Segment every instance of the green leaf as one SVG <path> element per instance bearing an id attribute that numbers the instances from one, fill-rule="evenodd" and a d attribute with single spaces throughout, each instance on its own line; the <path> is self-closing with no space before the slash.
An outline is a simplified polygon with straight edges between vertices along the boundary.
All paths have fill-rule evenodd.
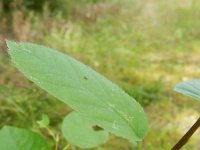
<path id="1" fill-rule="evenodd" d="M 50 148 L 44 139 L 38 134 L 28 130 L 16 128 L 14 127 L 4 126 L 0 131 L 0 149 L 3 150 L 50 150 Z"/>
<path id="2" fill-rule="evenodd" d="M 194 80 L 190 80 L 180 83 L 177 85 L 176 86 L 174 90 L 187 96 L 189 96 L 197 100 L 200 100 L 200 79 L 192 79 Z"/>
<path id="3" fill-rule="evenodd" d="M 37 122 L 40 128 L 47 128 L 49 125 L 50 121 L 48 115 L 44 114 L 42 115 L 42 119 L 38 121 Z"/>
<path id="4" fill-rule="evenodd" d="M 63 133 L 65 138 L 67 139 L 70 144 L 75 145 L 81 148 L 91 148 L 103 143 L 105 143 L 108 137 L 108 133 L 107 132 L 103 130 L 97 131 L 93 128 L 95 126 L 95 122 L 89 120 L 78 113 L 77 112 L 73 112 L 71 113 L 65 117 L 64 122 L 63 120 L 62 131 Z"/>
<path id="5" fill-rule="evenodd" d="M 72 108 L 82 114 L 89 119 L 95 121 L 96 125 L 100 126 L 109 132 L 113 134 L 130 140 L 139 141 L 143 139 L 147 132 L 148 128 L 148 124 L 146 116 L 140 104 L 127 94 L 121 89 L 110 81 L 104 77 L 87 66 L 72 58 L 59 52 L 49 48 L 35 44 L 27 43 L 16 44 L 15 42 L 7 41 L 7 44 L 9 49 L 9 53 L 15 66 L 27 77 L 34 82 L 40 87 L 70 106 Z"/>

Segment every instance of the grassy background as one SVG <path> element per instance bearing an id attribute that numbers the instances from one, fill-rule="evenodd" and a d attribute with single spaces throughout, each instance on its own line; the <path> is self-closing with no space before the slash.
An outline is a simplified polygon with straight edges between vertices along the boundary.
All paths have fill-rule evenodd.
<path id="1" fill-rule="evenodd" d="M 74 1 L 66 0 L 57 0 L 50 2 L 42 0 L 39 4 L 37 0 L 4 0 L 0 2 L 0 47 L 1 51 L 0 58 L 0 128 L 6 124 L 21 127 L 25 127 L 37 130 L 37 126 L 36 121 L 40 119 L 43 113 L 48 114 L 51 120 L 51 128 L 60 134 L 59 150 L 68 144 L 63 138 L 60 132 L 60 127 L 63 117 L 71 110 L 64 105 L 29 81 L 18 71 L 12 65 L 6 52 L 5 39 L 13 39 L 19 41 L 30 41 L 49 46 L 72 56 L 83 62 L 104 75 L 116 83 L 143 105 L 149 119 L 150 127 L 149 133 L 141 144 L 142 149 L 149 150 L 163 150 L 170 149 L 195 121 L 199 115 L 200 104 L 174 92 L 173 87 L 179 82 L 189 79 L 199 77 L 200 69 L 200 2 L 197 0 L 186 1 L 188 0 L 122 0 L 81 0 Z M 122 139 L 111 136 L 108 142 L 94 150 L 132 150 L 136 149 L 134 144 Z M 196 150 L 200 149 L 200 135 L 198 131 L 182 150 Z M 54 147 L 54 142 L 46 131 L 40 131 L 50 140 L 48 140 Z M 70 146 L 69 149 L 78 150 L 78 148 Z"/>

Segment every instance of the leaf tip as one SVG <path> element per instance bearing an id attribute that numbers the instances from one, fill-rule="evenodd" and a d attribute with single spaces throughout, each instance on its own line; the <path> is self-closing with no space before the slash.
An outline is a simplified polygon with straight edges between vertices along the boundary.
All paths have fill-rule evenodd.
<path id="1" fill-rule="evenodd" d="M 5 41 L 8 49 L 8 53 L 10 54 L 10 53 L 14 48 L 15 50 L 15 48 L 17 45 L 18 44 L 14 41 L 6 39 Z"/>
<path id="2" fill-rule="evenodd" d="M 11 40 L 6 39 L 5 41 L 8 48 L 13 45 L 16 45 L 16 42 Z"/>

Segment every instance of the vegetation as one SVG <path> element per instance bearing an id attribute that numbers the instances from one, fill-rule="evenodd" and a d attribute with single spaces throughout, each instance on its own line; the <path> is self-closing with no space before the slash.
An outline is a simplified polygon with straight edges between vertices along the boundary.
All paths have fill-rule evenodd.
<path id="1" fill-rule="evenodd" d="M 178 92 L 194 98 L 198 100 L 200 100 L 200 96 L 199 96 L 200 94 L 199 90 L 200 80 L 198 79 L 194 79 L 192 80 L 186 81 L 179 84 L 175 87 L 175 90 Z M 200 116 L 197 121 L 195 123 L 188 131 L 179 141 L 172 149 L 173 150 L 179 149 L 186 144 L 191 137 L 196 131 L 200 126 Z"/>
<path id="2" fill-rule="evenodd" d="M 28 78 L 40 87 L 66 104 L 75 110 L 65 117 L 62 127 L 63 133 L 69 143 L 84 148 L 91 148 L 96 146 L 105 142 L 109 133 L 134 141 L 141 141 L 147 133 L 148 127 L 147 119 L 143 110 L 139 104 L 122 90 L 111 82 L 93 70 L 72 58 L 63 54 L 46 47 L 34 44 L 28 43 L 16 44 L 15 42 L 7 41 L 7 43 L 12 61 L 19 70 Z M 105 131 L 96 131 L 92 129 L 95 126 L 101 127 Z M 24 149 L 23 146 L 18 149 Z"/>
<path id="3" fill-rule="evenodd" d="M 9 10 L 1 9 L 0 18 L 0 44 L 2 51 L 0 55 L 0 120 L 0 126 L 9 125 L 27 128 L 36 130 L 38 126 L 37 121 L 41 119 L 42 114 L 47 114 L 50 119 L 50 129 L 60 137 L 59 142 L 60 147 L 68 144 L 61 135 L 60 128 L 63 117 L 72 110 L 34 85 L 12 66 L 7 56 L 6 47 L 4 42 L 6 38 L 21 41 L 30 41 L 48 46 L 54 48 L 72 56 L 90 66 L 117 84 L 142 104 L 147 114 L 150 125 L 150 130 L 147 136 L 141 144 L 141 148 L 151 150 L 157 149 L 162 150 L 170 149 L 187 130 L 198 117 L 198 113 L 200 105 L 196 102 L 190 101 L 172 91 L 175 84 L 181 81 L 199 77 L 199 42 L 200 8 L 199 1 L 196 0 L 184 2 L 179 0 L 169 1 L 152 0 L 147 2 L 139 0 L 127 0 L 123 1 L 115 0 L 93 1 L 89 2 L 83 1 L 68 1 L 68 6 L 60 1 L 60 6 L 67 6 L 63 8 L 54 9 L 49 6 L 53 5 L 47 3 L 43 5 L 40 11 L 25 6 L 27 5 L 13 5 L 26 2 L 20 0 L 12 2 L 12 9 Z M 124 140 L 111 136 L 105 144 L 95 149 L 103 149 L 107 150 L 134 149 L 135 145 Z M 199 134 L 196 134 L 183 149 L 188 150 L 188 149 L 197 150 L 200 148 L 199 140 L 200 140 Z M 47 137 L 50 144 L 54 146 L 55 142 L 49 131 L 45 129 L 37 129 L 42 131 Z M 68 149 L 78 149 L 72 146 Z"/>

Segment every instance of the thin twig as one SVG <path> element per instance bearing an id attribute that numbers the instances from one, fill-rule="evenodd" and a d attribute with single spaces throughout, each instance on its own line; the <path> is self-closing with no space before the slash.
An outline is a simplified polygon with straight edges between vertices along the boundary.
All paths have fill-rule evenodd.
<path id="1" fill-rule="evenodd" d="M 178 142 L 171 150 L 178 150 L 183 146 L 186 144 L 189 139 L 200 126 L 200 116 L 197 121 L 195 123 L 188 131 Z"/>

